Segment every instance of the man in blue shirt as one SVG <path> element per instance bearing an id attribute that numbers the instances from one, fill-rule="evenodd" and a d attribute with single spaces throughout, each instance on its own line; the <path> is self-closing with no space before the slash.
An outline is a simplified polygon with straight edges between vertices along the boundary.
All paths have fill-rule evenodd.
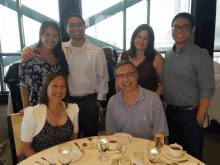
<path id="1" fill-rule="evenodd" d="M 121 91 L 115 95 L 110 98 L 107 108 L 106 123 L 106 130 L 111 134 L 119 132 L 125 132 L 130 134 L 135 137 L 150 139 L 152 140 L 155 136 L 158 130 L 161 130 L 164 136 L 168 136 L 168 129 L 165 115 L 162 103 L 159 97 L 156 93 L 143 88 L 137 85 L 138 73 L 136 66 L 132 62 L 128 61 L 122 61 L 116 65 L 114 69 L 115 76 L 116 82 L 121 89 Z"/>

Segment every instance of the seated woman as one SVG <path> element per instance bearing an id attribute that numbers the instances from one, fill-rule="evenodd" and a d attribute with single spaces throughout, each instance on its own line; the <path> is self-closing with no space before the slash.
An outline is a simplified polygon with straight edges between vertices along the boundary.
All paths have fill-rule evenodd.
<path id="1" fill-rule="evenodd" d="M 31 156 L 41 151 L 59 144 L 67 142 L 71 140 L 77 139 L 78 135 L 78 115 L 79 109 L 77 104 L 69 104 L 69 91 L 67 85 L 67 81 L 65 77 L 62 73 L 55 72 L 49 74 L 45 79 L 42 88 L 40 92 L 39 104 L 33 107 L 29 107 L 25 109 L 22 123 L 21 134 L 22 147 L 25 154 L 21 160 Z"/>
<path id="2" fill-rule="evenodd" d="M 153 30 L 150 26 L 146 24 L 142 24 L 136 28 L 132 35 L 130 49 L 124 52 L 123 52 L 118 61 L 127 60 L 131 61 L 132 62 L 137 66 L 138 74 L 138 85 L 139 85 L 144 88 L 155 92 L 156 92 L 160 97 L 163 92 L 163 75 L 164 59 L 159 52 L 157 52 L 154 48 L 154 34 Z M 119 89 L 120 90 L 118 86 L 116 88 L 118 93 Z M 159 79 L 160 85 L 158 82 L 158 77 Z"/>
<path id="3" fill-rule="evenodd" d="M 39 41 L 35 49 L 31 51 L 36 55 L 32 59 L 26 62 L 20 64 L 19 72 L 20 82 L 21 93 L 23 104 L 24 109 L 29 106 L 36 106 L 39 102 L 39 93 L 45 77 L 50 73 L 55 72 L 62 72 L 67 78 L 68 72 L 68 65 L 64 54 L 62 50 L 61 44 L 61 40 L 59 26 L 55 22 L 49 21 L 44 21 L 40 28 L 40 33 Z"/>

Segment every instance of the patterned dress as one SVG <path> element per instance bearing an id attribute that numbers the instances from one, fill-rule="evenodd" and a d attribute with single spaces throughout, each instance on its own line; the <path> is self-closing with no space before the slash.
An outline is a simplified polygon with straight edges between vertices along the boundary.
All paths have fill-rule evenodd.
<path id="1" fill-rule="evenodd" d="M 44 79 L 49 73 L 56 72 L 61 72 L 63 71 L 63 67 L 62 69 L 59 61 L 54 65 L 53 65 L 46 60 L 36 49 L 34 52 L 35 53 L 35 57 L 28 61 L 24 63 L 20 63 L 19 69 L 20 87 L 22 88 L 29 89 L 29 94 L 30 92 L 29 99 L 29 104 L 30 106 L 34 106 L 38 104 L 39 102 L 39 98 L 40 90 L 43 84 Z"/>
<path id="2" fill-rule="evenodd" d="M 44 150 L 57 145 L 70 141 L 72 139 L 70 139 L 73 134 L 74 130 L 74 127 L 72 122 L 68 116 L 67 122 L 63 125 L 59 126 L 54 126 L 52 125 L 46 120 L 45 124 L 41 131 L 34 137 L 32 142 L 31 144 L 31 148 L 37 153 Z M 26 159 L 27 157 L 24 155 L 22 155 L 20 159 L 20 161 L 22 161 Z"/>

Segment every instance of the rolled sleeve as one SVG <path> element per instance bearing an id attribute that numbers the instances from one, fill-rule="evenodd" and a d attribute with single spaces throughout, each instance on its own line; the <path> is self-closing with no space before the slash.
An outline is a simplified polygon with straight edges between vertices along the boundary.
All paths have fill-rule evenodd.
<path id="1" fill-rule="evenodd" d="M 111 106 L 112 105 L 114 104 L 112 100 L 114 99 L 112 97 L 109 101 L 107 108 L 106 121 L 106 131 L 110 134 L 118 133 L 117 132 L 117 128 L 114 118 L 114 114 L 113 110 Z"/>
<path id="2" fill-rule="evenodd" d="M 200 92 L 200 98 L 206 98 L 211 99 L 213 97 L 215 89 L 214 69 L 213 65 L 213 61 L 211 57 L 207 54 L 203 53 L 205 54 L 201 54 L 201 57 L 203 57 L 199 59 L 198 68 L 198 80 Z"/>
<path id="3" fill-rule="evenodd" d="M 97 100 L 104 100 L 106 99 L 106 95 L 108 92 L 108 83 L 109 79 L 107 67 L 105 55 L 103 51 L 104 50 L 100 50 L 99 54 L 97 56 L 98 60 L 97 58 L 98 64 L 96 69 L 97 73 L 98 83 L 97 91 L 98 95 Z"/>
<path id="4" fill-rule="evenodd" d="M 21 133 L 21 141 L 26 142 L 32 142 L 34 136 L 35 126 L 35 121 L 33 113 L 33 107 L 29 107 L 25 109 L 23 118 L 22 122 Z"/>

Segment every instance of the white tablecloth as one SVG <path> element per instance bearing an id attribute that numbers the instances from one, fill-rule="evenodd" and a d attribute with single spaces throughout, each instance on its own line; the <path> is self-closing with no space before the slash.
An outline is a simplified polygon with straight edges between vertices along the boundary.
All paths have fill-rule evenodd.
<path id="1" fill-rule="evenodd" d="M 113 159 L 121 156 L 121 153 L 112 154 L 108 154 L 110 155 L 110 160 L 106 162 L 100 162 L 97 158 L 99 154 L 98 148 L 88 148 L 83 150 L 85 151 L 85 152 L 79 160 L 70 164 L 79 165 L 111 165 Z M 19 163 L 19 165 L 23 165 L 36 164 L 35 161 L 39 161 L 45 164 L 47 163 L 40 158 L 43 157 L 47 159 L 51 162 L 56 162 L 56 165 L 61 165 L 61 164 L 58 160 L 58 145 L 38 153 Z M 140 149 L 144 151 L 144 153 L 145 165 L 151 165 L 151 164 L 148 159 L 147 152 L 147 150 L 148 140 L 139 138 L 135 138 L 133 137 L 128 150 L 125 154 L 125 156 L 129 156 L 130 160 L 132 160 L 133 152 L 136 150 Z M 188 159 L 188 163 L 200 163 L 200 165 L 204 165 L 205 164 L 195 158 L 187 154 Z M 73 144 L 73 148 L 77 150 L 79 149 L 74 145 L 74 142 L 77 142 L 81 147 L 84 142 L 87 142 L 87 139 L 80 139 L 69 142 Z M 162 154 L 161 160 L 165 161 L 169 163 L 173 162 L 173 160 L 168 159 Z M 165 145 L 162 150 L 163 152 L 169 148 Z"/>

